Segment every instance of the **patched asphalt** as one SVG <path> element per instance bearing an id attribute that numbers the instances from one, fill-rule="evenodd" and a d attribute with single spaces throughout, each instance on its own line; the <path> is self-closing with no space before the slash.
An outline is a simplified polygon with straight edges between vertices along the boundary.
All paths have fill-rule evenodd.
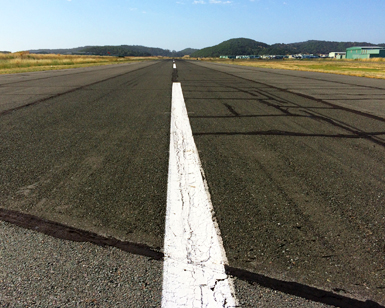
<path id="1" fill-rule="evenodd" d="M 329 98 L 336 92 L 360 97 L 374 87 L 385 96 L 385 89 L 376 86 L 377 81 L 372 82 L 322 74 L 323 80 L 316 81 L 321 75 L 309 73 L 285 72 L 288 83 L 284 85 L 284 78 L 275 71 L 244 70 L 240 67 L 202 63 L 198 66 L 193 62 L 182 62 L 179 66 L 179 80 L 182 84 L 194 136 L 209 185 L 214 208 L 223 239 L 230 266 L 244 269 L 283 281 L 292 281 L 304 286 L 312 286 L 338 294 L 384 302 L 384 269 L 385 253 L 384 249 L 385 195 L 385 118 L 380 114 L 373 114 L 357 106 L 356 99 L 349 108 L 313 95 L 314 91 L 327 93 Z M 294 81 L 301 81 L 302 93 L 298 94 L 287 90 Z M 306 90 L 304 75 L 313 85 Z"/>

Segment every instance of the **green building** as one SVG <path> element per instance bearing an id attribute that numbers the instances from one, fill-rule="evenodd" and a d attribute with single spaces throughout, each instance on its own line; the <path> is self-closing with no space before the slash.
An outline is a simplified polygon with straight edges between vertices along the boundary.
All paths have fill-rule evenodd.
<path id="1" fill-rule="evenodd" d="M 384 47 L 374 46 L 364 46 L 362 47 L 351 47 L 346 49 L 346 59 L 367 59 L 379 57 L 384 57 L 385 59 L 385 49 Z"/>

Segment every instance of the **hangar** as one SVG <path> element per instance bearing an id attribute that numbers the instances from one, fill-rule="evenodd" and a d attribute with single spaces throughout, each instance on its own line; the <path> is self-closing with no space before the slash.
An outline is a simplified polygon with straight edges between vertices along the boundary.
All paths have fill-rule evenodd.
<path id="1" fill-rule="evenodd" d="M 346 49 L 346 58 L 349 59 L 368 59 L 373 58 L 384 57 L 385 59 L 385 47 L 373 46 L 358 46 L 356 47 L 351 47 Z"/>

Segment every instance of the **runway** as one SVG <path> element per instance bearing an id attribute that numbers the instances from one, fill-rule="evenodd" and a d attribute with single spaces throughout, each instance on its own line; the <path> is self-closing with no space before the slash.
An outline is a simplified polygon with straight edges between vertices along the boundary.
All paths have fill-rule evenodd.
<path id="1" fill-rule="evenodd" d="M 170 59 L 117 66 L 0 76 L 0 219 L 33 231 L 24 231 L 7 223 L 1 225 L 2 242 L 1 281 L 4 286 L 0 301 L 17 307 L 13 294 L 20 292 L 20 303 L 30 305 L 45 297 L 47 306 L 52 305 L 47 296 L 47 286 L 55 285 L 53 298 L 63 305 L 68 298 L 93 298 L 99 306 L 160 307 L 167 195 L 172 87 L 174 81 L 181 84 L 191 128 L 212 202 L 214 218 L 218 225 L 227 259 L 226 274 L 234 280 L 235 293 L 240 307 L 382 307 L 385 303 L 384 285 L 385 185 L 385 84 L 380 80 L 315 73 L 262 69 L 195 61 L 176 60 L 176 69 Z M 75 292 L 76 285 L 70 283 L 67 289 L 61 287 L 68 278 L 58 281 L 51 276 L 38 283 L 31 278 L 42 263 L 45 244 L 32 239 L 45 237 L 39 231 L 48 235 L 49 251 L 56 245 L 70 245 L 75 252 L 86 242 L 108 263 L 111 249 L 123 259 L 141 258 L 137 264 L 125 269 L 127 276 L 142 277 L 146 282 L 138 288 L 139 281 L 132 280 L 136 295 L 132 297 L 124 280 L 117 289 L 119 302 L 109 302 L 107 291 L 91 295 L 97 284 L 106 285 L 88 273 L 91 288 Z M 21 273 L 22 256 L 15 255 L 24 242 L 39 246 L 37 258 L 30 254 L 28 271 Z M 64 265 L 75 277 L 79 272 L 78 265 L 70 265 L 68 253 L 57 256 L 54 266 L 62 270 Z M 42 288 L 28 294 L 26 286 L 36 284 Z M 23 277 L 19 283 L 14 282 L 17 276 Z M 12 238 L 12 245 L 6 243 L 8 237 Z"/>

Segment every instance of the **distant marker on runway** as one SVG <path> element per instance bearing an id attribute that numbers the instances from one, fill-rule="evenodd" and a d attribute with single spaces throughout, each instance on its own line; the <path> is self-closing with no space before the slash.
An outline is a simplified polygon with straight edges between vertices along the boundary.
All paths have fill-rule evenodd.
<path id="1" fill-rule="evenodd" d="M 162 303 L 162 308 L 177 307 L 236 307 L 237 302 L 234 295 L 234 290 L 231 279 L 226 275 L 224 266 L 227 262 L 220 235 L 219 228 L 213 220 L 213 208 L 197 150 L 193 137 L 184 101 L 182 90 L 180 83 L 173 83 L 172 98 L 170 149 L 167 202 L 166 225 L 164 248 L 165 259 L 164 263 Z"/>
<path id="2" fill-rule="evenodd" d="M 173 63 L 173 69 L 176 69 L 176 63 Z"/>

